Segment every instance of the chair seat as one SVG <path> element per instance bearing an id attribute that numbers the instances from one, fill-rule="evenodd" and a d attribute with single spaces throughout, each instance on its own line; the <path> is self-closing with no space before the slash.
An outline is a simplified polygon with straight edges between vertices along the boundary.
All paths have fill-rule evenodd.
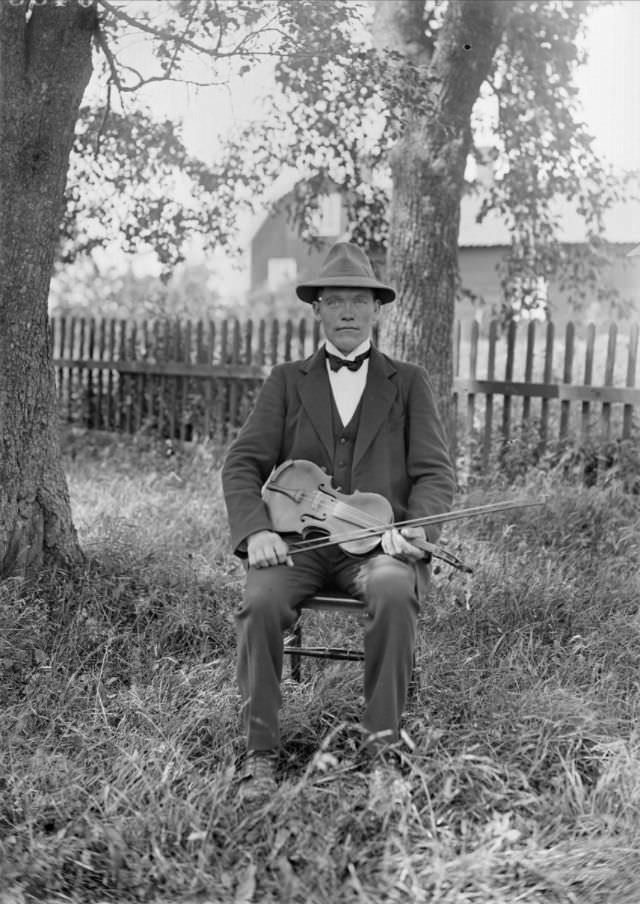
<path id="1" fill-rule="evenodd" d="M 347 614 L 363 614 L 366 610 L 366 605 L 363 601 L 336 591 L 324 591 L 305 599 L 300 605 L 300 615 L 294 626 L 286 634 L 284 640 L 284 652 L 292 657 L 291 664 L 291 672 L 293 679 L 301 681 L 301 656 L 336 660 L 361 661 L 365 658 L 362 649 L 353 649 L 325 646 L 319 646 L 307 647 L 302 644 L 302 610 L 341 612 Z"/>
<path id="2" fill-rule="evenodd" d="M 360 649 L 351 649 L 325 646 L 307 647 L 302 644 L 302 628 L 303 610 L 326 611 L 340 612 L 346 614 L 365 614 L 367 606 L 365 602 L 336 591 L 328 590 L 307 598 L 300 604 L 300 614 L 296 622 L 284 637 L 284 652 L 291 656 L 291 674 L 295 681 L 301 682 L 301 657 L 305 656 L 325 659 L 357 661 L 364 661 L 364 651 Z M 414 650 L 412 674 L 408 692 L 409 698 L 414 698 L 419 682 L 415 651 Z"/>
<path id="3" fill-rule="evenodd" d="M 335 610 L 347 612 L 363 613 L 366 609 L 366 605 L 364 601 L 336 592 L 328 591 L 311 596 L 303 601 L 300 607 L 301 609 L 322 610 Z"/>

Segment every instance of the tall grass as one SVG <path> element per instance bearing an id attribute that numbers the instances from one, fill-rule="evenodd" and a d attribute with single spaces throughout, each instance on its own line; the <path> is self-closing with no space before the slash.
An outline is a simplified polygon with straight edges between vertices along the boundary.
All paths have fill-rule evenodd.
<path id="1" fill-rule="evenodd" d="M 136 902 L 419 902 L 637 904 L 640 900 L 640 606 L 638 530 L 640 505 L 616 482 L 587 488 L 547 470 L 523 477 L 517 495 L 546 495 L 546 506 L 449 526 L 445 540 L 477 569 L 467 583 L 441 569 L 421 616 L 417 689 L 405 717 L 401 776 L 390 782 L 366 770 L 358 757 L 361 665 L 305 662 L 303 683 L 284 680 L 283 741 L 279 791 L 267 804 L 251 812 L 238 806 L 233 777 L 242 747 L 234 673 L 234 610 L 241 592 L 242 572 L 230 554 L 219 481 L 219 457 L 209 448 L 167 456 L 165 448 L 87 438 L 69 443 L 66 454 L 75 518 L 88 561 L 74 572 L 53 574 L 34 582 L 9 581 L 0 586 L 0 653 L 2 660 L 0 783 L 0 902 Z M 462 501 L 473 504 L 517 494 L 496 474 Z M 333 629 L 346 634 L 354 625 L 337 622 Z"/>

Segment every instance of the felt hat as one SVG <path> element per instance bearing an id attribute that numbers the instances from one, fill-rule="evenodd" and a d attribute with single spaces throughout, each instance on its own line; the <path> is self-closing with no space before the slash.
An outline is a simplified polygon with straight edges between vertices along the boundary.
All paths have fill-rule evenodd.
<path id="1" fill-rule="evenodd" d="M 360 247 L 348 242 L 337 242 L 330 250 L 316 278 L 297 285 L 296 292 L 299 299 L 308 303 L 315 301 L 319 290 L 325 287 L 358 288 L 372 289 L 376 297 L 382 304 L 392 302 L 396 296 L 395 291 L 377 279 L 369 259 Z"/>

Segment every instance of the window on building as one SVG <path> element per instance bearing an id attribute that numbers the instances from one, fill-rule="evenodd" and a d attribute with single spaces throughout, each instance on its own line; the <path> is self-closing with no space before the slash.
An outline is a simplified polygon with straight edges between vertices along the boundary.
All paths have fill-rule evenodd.
<path id="1" fill-rule="evenodd" d="M 295 258 L 287 257 L 279 257 L 268 259 L 267 280 L 269 291 L 275 292 L 284 285 L 292 283 L 297 278 L 297 266 Z"/>
<path id="2" fill-rule="evenodd" d="M 319 236 L 336 237 L 341 234 L 341 211 L 342 207 L 341 198 L 337 192 L 321 197 L 318 210 L 314 219 L 314 226 Z"/>

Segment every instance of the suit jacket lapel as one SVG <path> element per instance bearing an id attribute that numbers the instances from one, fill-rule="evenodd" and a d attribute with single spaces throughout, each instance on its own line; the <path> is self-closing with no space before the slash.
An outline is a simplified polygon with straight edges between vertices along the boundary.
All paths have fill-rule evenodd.
<path id="1" fill-rule="evenodd" d="M 358 433 L 354 453 L 353 467 L 355 468 L 373 441 L 381 426 L 386 419 L 397 394 L 396 386 L 390 382 L 389 377 L 396 372 L 392 364 L 376 349 L 372 347 L 366 386 L 363 394 Z"/>
<path id="2" fill-rule="evenodd" d="M 302 404 L 314 428 L 326 451 L 329 463 L 333 458 L 333 434 L 331 408 L 331 389 L 326 370 L 324 348 L 320 348 L 311 358 L 304 361 L 302 365 L 303 374 L 299 381 L 298 390 Z"/>

